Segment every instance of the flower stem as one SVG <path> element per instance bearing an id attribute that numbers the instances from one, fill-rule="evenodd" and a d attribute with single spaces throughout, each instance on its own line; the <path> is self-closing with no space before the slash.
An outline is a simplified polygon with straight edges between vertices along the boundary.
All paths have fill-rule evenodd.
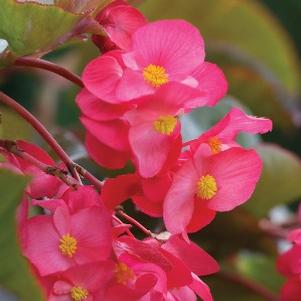
<path id="1" fill-rule="evenodd" d="M 15 66 L 20 66 L 37 68 L 49 71 L 58 75 L 72 82 L 80 87 L 84 87 L 84 85 L 80 77 L 79 76 L 64 68 L 60 66 L 45 60 L 28 57 L 19 57 L 21 58 L 17 58 L 15 62 Z"/>
<path id="2" fill-rule="evenodd" d="M 13 99 L 7 95 L 0 91 L 0 102 L 8 106 L 15 111 L 27 121 L 31 124 L 31 125 L 44 139 L 50 146 L 66 166 L 73 177 L 81 184 L 81 180 L 79 174 L 79 173 L 85 178 L 89 181 L 101 192 L 102 185 L 101 181 L 100 181 L 84 168 L 73 162 L 68 155 L 49 132 L 40 122 L 37 118 L 36 118 L 28 111 L 22 106 Z"/>
<path id="3" fill-rule="evenodd" d="M 24 118 L 28 122 L 32 125 L 32 126 L 44 139 L 51 147 L 58 156 L 66 166 L 72 175 L 76 180 L 80 181 L 80 178 L 77 172 L 74 164 L 67 154 L 63 149 L 57 142 L 55 139 L 41 123 L 38 119 L 12 98 L 0 91 L 0 101 L 11 108 Z"/>
<path id="4" fill-rule="evenodd" d="M 1 140 L 0 138 L 0 146 L 8 152 L 13 154 L 20 158 L 24 159 L 27 162 L 38 168 L 46 173 L 59 178 L 65 183 L 69 186 L 76 187 L 80 185 L 81 185 L 77 180 L 70 176 L 69 176 L 67 172 L 55 166 L 51 166 L 44 163 L 38 160 L 37 159 L 18 147 L 17 143 L 15 141 L 5 140 Z"/>
<path id="5" fill-rule="evenodd" d="M 134 225 L 144 233 L 148 236 L 154 237 L 154 234 L 149 230 L 143 226 L 143 225 L 133 218 L 125 213 L 124 211 L 120 210 L 119 209 L 116 213 L 118 214 L 126 220 L 133 225 Z"/>

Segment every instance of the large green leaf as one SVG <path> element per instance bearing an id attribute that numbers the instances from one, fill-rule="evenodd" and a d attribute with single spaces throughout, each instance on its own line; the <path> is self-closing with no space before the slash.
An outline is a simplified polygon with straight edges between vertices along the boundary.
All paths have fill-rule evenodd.
<path id="1" fill-rule="evenodd" d="M 61 8 L 49 5 L 42 5 L 37 3 L 31 2 L 20 3 L 13 0 L 0 0 L 0 38 L 7 40 L 9 45 L 9 49 L 17 56 L 21 56 L 38 53 L 48 50 L 53 46 L 60 42 L 66 34 L 70 32 L 83 16 L 78 15 L 65 11 Z"/>
<path id="2" fill-rule="evenodd" d="M 260 218 L 266 215 L 269 209 L 277 205 L 291 202 L 301 197 L 301 187 L 300 183 L 301 175 L 301 162 L 299 158 L 291 152 L 273 144 L 261 144 L 257 146 L 257 150 L 261 156 L 264 163 L 263 172 L 254 194 L 245 206 L 250 211 Z"/>
<path id="3" fill-rule="evenodd" d="M 179 18 L 188 20 L 199 27 L 203 35 L 208 46 L 215 48 L 227 48 L 237 49 L 245 55 L 255 59 L 261 64 L 271 70 L 276 77 L 290 91 L 296 92 L 299 88 L 300 74 L 297 57 L 293 45 L 288 36 L 273 16 L 269 12 L 259 1 L 241 0 L 191 0 L 187 1 L 177 0 L 173 0 L 171 5 L 170 0 L 147 0 L 142 3 L 140 7 L 149 19 L 168 18 Z"/>
<path id="4" fill-rule="evenodd" d="M 16 209 L 21 200 L 24 189 L 28 182 L 28 178 L 18 175 L 17 175 L 5 170 L 0 170 L 0 189 L 1 193 L 0 212 L 0 227 L 1 231 L 0 240 L 0 260 L 1 264 L 0 275 L 0 286 L 1 286 L 13 292 L 23 301 L 38 301 L 42 300 L 42 295 L 32 275 L 26 262 L 20 253 L 17 240 L 16 231 Z"/>

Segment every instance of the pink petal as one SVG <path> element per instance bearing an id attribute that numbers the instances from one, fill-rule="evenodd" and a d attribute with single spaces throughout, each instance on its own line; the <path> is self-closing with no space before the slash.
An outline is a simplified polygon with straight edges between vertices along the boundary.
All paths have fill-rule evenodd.
<path id="1" fill-rule="evenodd" d="M 188 160 L 182 167 L 174 176 L 174 180 L 170 189 L 168 192 L 164 202 L 163 212 L 164 220 L 167 230 L 173 234 L 178 234 L 184 232 L 191 219 L 193 213 L 194 201 L 194 197 L 198 175 L 192 162 Z"/>
<path id="2" fill-rule="evenodd" d="M 167 159 L 167 155 L 172 147 L 173 141 L 173 137 L 165 135 L 158 133 L 153 129 L 152 124 L 148 123 L 144 123 L 130 128 L 129 133 L 129 141 L 133 152 L 136 158 L 137 162 L 137 167 L 141 176 L 147 178 L 152 177 L 159 173 Z"/>
<path id="3" fill-rule="evenodd" d="M 70 233 L 70 215 L 68 209 L 65 207 L 58 207 L 55 211 L 53 215 L 53 223 L 59 235 L 62 236 L 67 234 Z"/>
<path id="4" fill-rule="evenodd" d="M 124 201 L 132 197 L 139 189 L 139 177 L 135 174 L 124 174 L 126 175 L 121 175 L 114 178 L 108 178 L 105 182 L 101 193 L 101 197 L 103 201 L 107 208 L 114 210 L 116 206 L 120 205 Z"/>
<path id="5" fill-rule="evenodd" d="M 91 119 L 85 117 L 81 117 L 81 121 L 87 130 L 102 143 L 118 151 L 126 151 L 129 149 L 128 138 L 127 139 L 128 133 L 128 127 L 126 123 L 119 119 L 105 122 L 98 122 Z"/>
<path id="6" fill-rule="evenodd" d="M 117 98 L 123 100 L 128 101 L 132 99 L 138 98 L 142 96 L 154 93 L 155 89 L 148 84 L 147 83 L 144 79 L 142 74 L 140 71 L 136 71 L 129 69 L 125 69 L 122 77 L 116 88 L 116 94 Z"/>
<path id="7" fill-rule="evenodd" d="M 151 64 L 158 65 L 164 67 L 169 75 L 170 80 L 180 77 L 182 79 L 188 75 L 204 60 L 204 45 L 203 40 L 197 28 L 182 20 L 162 20 L 160 21 L 152 22 L 138 29 L 133 36 L 133 51 L 135 54 L 136 60 L 141 67 L 145 67 Z"/>
<path id="8" fill-rule="evenodd" d="M 116 97 L 115 91 L 120 79 L 123 74 L 123 70 L 117 59 L 110 55 L 108 52 L 107 54 L 99 57 L 91 61 L 86 67 L 83 73 L 82 78 L 85 86 L 93 95 L 110 103 L 121 103 Z"/>
<path id="9" fill-rule="evenodd" d="M 301 282 L 300 277 L 292 277 L 286 282 L 281 291 L 281 294 L 280 301 L 298 301 L 300 300 L 301 290 Z"/>
<path id="10" fill-rule="evenodd" d="M 78 187 L 75 191 L 73 188 L 69 188 L 62 196 L 68 206 L 69 209 L 71 213 L 73 213 L 77 211 L 82 209 L 101 205 L 100 201 L 100 197 L 99 195 L 93 187 L 94 186 L 89 186 L 85 185 L 87 186 L 82 186 Z"/>
<path id="11" fill-rule="evenodd" d="M 190 109 L 198 107 L 205 105 L 209 106 L 213 106 L 222 98 L 226 95 L 228 89 L 228 85 L 224 74 L 221 69 L 214 64 L 204 62 L 197 67 L 191 74 L 198 82 L 197 88 L 200 92 L 201 96 L 187 104 L 186 107 Z"/>
<path id="12" fill-rule="evenodd" d="M 136 195 L 131 198 L 139 210 L 152 217 L 162 217 L 163 213 L 163 202 L 155 202 L 146 198 L 147 197 L 141 196 Z"/>
<path id="13" fill-rule="evenodd" d="M 217 262 L 207 253 L 197 245 L 192 242 L 188 243 L 179 236 L 173 235 L 168 241 L 162 245 L 162 248 L 166 250 L 174 255 L 180 259 L 188 266 L 191 271 L 197 275 L 201 276 L 210 274 L 215 273 L 219 270 L 219 266 Z"/>
<path id="14" fill-rule="evenodd" d="M 272 130 L 272 124 L 271 120 L 264 118 L 260 118 L 252 116 L 246 114 L 238 108 L 233 108 L 225 117 L 209 130 L 199 138 L 203 140 L 207 139 L 213 136 L 217 136 L 224 142 L 232 142 L 240 132 L 244 132 L 252 134 L 262 134 Z"/>
<path id="15" fill-rule="evenodd" d="M 130 153 L 128 152 L 124 152 L 116 151 L 116 150 L 109 147 L 100 142 L 98 139 L 88 132 L 87 131 L 86 138 L 86 147 L 90 157 L 98 164 L 109 169 L 119 169 L 124 167 L 126 163 L 130 160 Z"/>
<path id="16" fill-rule="evenodd" d="M 71 233 L 78 241 L 78 250 L 75 255 L 75 259 L 78 264 L 88 263 L 88 262 L 105 260 L 111 252 L 112 245 L 111 244 L 112 239 L 111 224 L 111 218 L 110 214 L 106 211 L 98 207 L 92 207 L 87 209 L 83 209 L 79 211 L 71 217 Z"/>
<path id="17" fill-rule="evenodd" d="M 187 232 L 191 233 L 196 232 L 208 225 L 212 222 L 216 215 L 216 212 L 208 207 L 208 202 L 199 199 L 195 197 L 194 200 L 194 209 L 193 214 L 189 223 L 187 227 Z"/>
<path id="18" fill-rule="evenodd" d="M 125 104 L 113 104 L 103 101 L 92 94 L 86 89 L 84 89 L 77 95 L 76 102 L 82 113 L 89 118 L 98 121 L 104 121 L 113 120 L 118 118 L 122 116 L 129 108 L 129 106 Z"/>
<path id="19" fill-rule="evenodd" d="M 210 289 L 204 282 L 199 279 L 196 275 L 192 274 L 193 278 L 194 279 L 192 284 L 188 286 L 204 301 L 213 301 L 213 297 L 212 297 Z"/>
<path id="20" fill-rule="evenodd" d="M 211 209 L 218 211 L 228 211 L 247 201 L 251 196 L 260 177 L 262 168 L 262 162 L 255 150 L 245 150 L 241 148 L 232 148 L 216 155 L 209 157 L 205 167 L 206 173 L 214 176 L 217 182 L 218 191 L 214 197 L 209 201 L 208 206 Z"/>
<path id="21" fill-rule="evenodd" d="M 119 5 L 108 9 L 105 13 L 107 14 L 103 20 L 99 20 L 100 23 L 103 24 L 104 29 L 114 43 L 118 45 L 122 49 L 126 49 L 130 48 L 132 35 L 138 28 L 146 23 L 146 19 L 140 11 L 131 6 L 127 5 Z"/>

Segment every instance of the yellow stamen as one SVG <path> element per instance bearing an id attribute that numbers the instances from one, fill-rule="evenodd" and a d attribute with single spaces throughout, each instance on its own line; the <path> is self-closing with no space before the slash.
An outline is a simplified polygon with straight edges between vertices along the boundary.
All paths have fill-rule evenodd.
<path id="1" fill-rule="evenodd" d="M 221 142 L 219 138 L 215 136 L 210 138 L 209 137 L 208 144 L 210 147 L 213 154 L 216 154 L 220 152 L 221 150 L 222 143 Z"/>
<path id="2" fill-rule="evenodd" d="M 153 122 L 153 126 L 156 131 L 160 133 L 165 135 L 169 135 L 172 134 L 176 126 L 177 122 L 177 118 L 171 115 L 165 115 L 167 116 L 162 116 Z"/>
<path id="3" fill-rule="evenodd" d="M 72 256 L 76 253 L 77 247 L 77 241 L 74 237 L 69 234 L 68 234 L 61 236 L 60 241 L 59 248 L 62 254 L 69 257 L 74 257 Z"/>
<path id="4" fill-rule="evenodd" d="M 70 293 L 72 300 L 77 301 L 83 301 L 87 299 L 89 294 L 88 290 L 79 286 L 74 286 L 70 291 Z"/>
<path id="5" fill-rule="evenodd" d="M 214 177 L 210 175 L 204 175 L 206 176 L 202 176 L 197 183 L 197 191 L 196 193 L 198 197 L 205 200 L 209 200 L 213 198 L 217 192 L 218 188 L 217 187 L 217 183 L 215 177 Z"/>
<path id="6" fill-rule="evenodd" d="M 117 282 L 117 283 L 126 285 L 128 282 L 129 281 L 134 279 L 135 275 L 132 269 L 130 269 L 126 264 L 119 262 L 121 263 L 117 263 L 115 269 L 115 274 Z"/>
<path id="7" fill-rule="evenodd" d="M 147 82 L 154 87 L 157 88 L 167 83 L 168 81 L 168 75 L 164 67 L 152 64 L 151 64 L 144 68 L 143 72 L 143 76 L 146 82 Z"/>

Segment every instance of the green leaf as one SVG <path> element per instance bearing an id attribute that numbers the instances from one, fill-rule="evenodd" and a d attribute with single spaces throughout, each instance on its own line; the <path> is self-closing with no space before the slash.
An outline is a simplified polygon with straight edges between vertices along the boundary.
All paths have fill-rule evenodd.
<path id="1" fill-rule="evenodd" d="M 0 227 L 1 231 L 0 240 L 0 260 L 1 264 L 0 275 L 0 285 L 5 288 L 14 293 L 23 301 L 38 301 L 43 300 L 41 293 L 33 277 L 25 260 L 20 253 L 17 241 L 16 230 L 16 209 L 21 200 L 24 189 L 29 180 L 26 177 L 14 174 L 6 170 L 0 170 L 0 189 L 1 193 L 0 212 Z"/>
<path id="2" fill-rule="evenodd" d="M 61 8 L 49 5 L 42 5 L 37 3 L 31 2 L 20 3 L 13 0 L 0 0 L 0 38 L 7 40 L 9 45 L 9 49 L 13 52 L 15 56 L 21 56 L 44 52 L 50 49 L 54 46 L 61 43 L 64 39 L 63 37 L 69 33 L 81 19 L 82 16 L 65 11 Z"/>
<path id="3" fill-rule="evenodd" d="M 291 92 L 295 92 L 299 90 L 300 74 L 298 59 L 292 42 L 287 34 L 281 26 L 268 10 L 259 1 L 237 0 L 191 0 L 187 1 L 177 0 L 173 0 L 171 5 L 170 0 L 149 0 L 143 2 L 140 7 L 147 17 L 154 19 L 179 18 L 188 20 L 199 27 L 205 39 L 209 52 L 211 47 L 215 49 L 221 46 L 223 49 L 230 47 L 238 50 L 248 56 L 257 60 L 262 65 L 267 67 L 284 86 Z"/>
<path id="4" fill-rule="evenodd" d="M 264 163 L 263 172 L 261 178 L 251 199 L 246 203 L 245 207 L 247 209 L 258 217 L 262 217 L 266 215 L 269 209 L 270 209 L 277 205 L 291 202 L 301 197 L 301 187 L 300 183 L 301 175 L 301 161 L 295 154 L 276 145 L 270 144 L 259 144 L 257 149 Z"/>

